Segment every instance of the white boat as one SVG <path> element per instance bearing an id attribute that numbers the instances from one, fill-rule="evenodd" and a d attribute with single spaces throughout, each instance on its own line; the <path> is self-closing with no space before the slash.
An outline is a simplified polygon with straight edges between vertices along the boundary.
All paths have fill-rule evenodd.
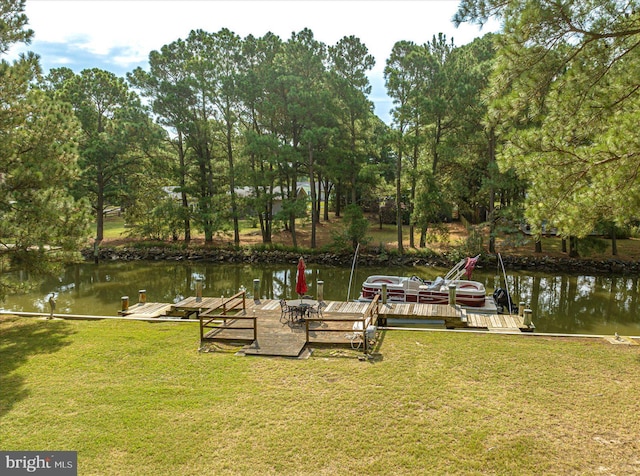
<path id="1" fill-rule="evenodd" d="M 378 294 L 382 295 L 382 286 L 386 285 L 387 302 L 437 304 L 447 304 L 449 299 L 449 285 L 455 285 L 456 291 L 456 304 L 477 308 L 485 307 L 486 297 L 486 290 L 482 283 L 465 279 L 459 279 L 466 273 L 469 277 L 479 256 L 464 259 L 451 269 L 444 278 L 439 277 L 433 281 L 427 281 L 415 276 L 407 277 L 383 275 L 371 275 L 363 283 L 359 301 L 371 301 Z"/>

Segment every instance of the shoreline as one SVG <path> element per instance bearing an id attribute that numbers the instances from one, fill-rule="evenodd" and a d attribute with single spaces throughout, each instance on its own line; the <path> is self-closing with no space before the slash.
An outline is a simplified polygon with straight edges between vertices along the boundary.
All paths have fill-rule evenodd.
<path id="1" fill-rule="evenodd" d="M 161 261 L 225 263 L 297 263 L 301 254 L 307 263 L 335 266 L 351 266 L 353 259 L 353 253 L 320 251 L 306 249 L 294 250 L 240 248 L 199 248 L 177 249 L 169 247 L 155 246 L 146 248 L 121 246 L 115 247 L 104 246 L 99 249 L 98 261 Z M 546 255 L 534 256 L 512 255 L 501 253 L 505 269 L 553 272 L 626 275 L 633 274 L 640 274 L 640 262 L 622 260 L 614 257 L 602 259 L 558 257 Z M 401 255 L 395 253 L 366 250 L 358 254 L 358 266 L 386 266 L 409 267 L 415 266 L 438 267 L 450 267 L 459 261 L 458 255 L 454 256 L 432 253 L 428 254 L 408 253 Z M 496 266 L 498 256 L 484 252 L 478 262 L 478 268 L 483 268 Z M 80 251 L 85 261 L 95 261 L 94 249 L 86 248 Z"/>

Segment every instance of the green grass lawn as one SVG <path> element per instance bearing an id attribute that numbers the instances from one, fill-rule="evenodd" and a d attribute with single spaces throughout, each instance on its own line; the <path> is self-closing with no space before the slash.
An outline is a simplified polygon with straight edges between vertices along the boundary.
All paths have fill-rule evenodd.
<path id="1" fill-rule="evenodd" d="M 124 218 L 115 216 L 113 217 L 107 217 L 104 222 L 104 226 L 103 231 L 105 239 L 120 239 L 126 236 L 125 233 Z"/>
<path id="2" fill-rule="evenodd" d="M 640 473 L 640 346 L 611 345 L 603 340 L 435 332 L 385 331 L 373 360 L 363 363 L 351 349 L 318 349 L 309 360 L 235 356 L 231 351 L 200 353 L 196 323 L 149 323 L 118 321 L 66 321 L 0 317 L 0 450 L 77 450 L 81 475 L 312 474 L 626 474 Z"/>

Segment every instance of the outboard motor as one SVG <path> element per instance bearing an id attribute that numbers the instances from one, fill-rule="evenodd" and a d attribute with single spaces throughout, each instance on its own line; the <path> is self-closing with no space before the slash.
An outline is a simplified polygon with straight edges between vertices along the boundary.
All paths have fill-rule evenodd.
<path id="1" fill-rule="evenodd" d="M 511 312 L 512 313 L 518 313 L 518 306 L 511 302 L 511 308 L 509 311 L 509 298 L 508 291 L 502 288 L 497 288 L 493 294 L 493 298 L 496 305 L 497 309 L 500 314 Z"/>

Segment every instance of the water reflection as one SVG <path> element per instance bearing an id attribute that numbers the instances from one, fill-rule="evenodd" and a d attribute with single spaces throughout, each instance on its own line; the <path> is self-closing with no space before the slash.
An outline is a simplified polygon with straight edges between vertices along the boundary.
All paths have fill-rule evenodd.
<path id="1" fill-rule="evenodd" d="M 48 312 L 47 296 L 52 292 L 57 293 L 57 312 L 83 314 L 114 315 L 118 310 L 122 296 L 129 296 L 132 304 L 136 303 L 139 289 L 146 289 L 148 302 L 176 302 L 195 293 L 196 281 L 202 279 L 204 296 L 232 295 L 243 285 L 253 297 L 253 279 L 260 279 L 259 295 L 264 298 L 289 298 L 295 296 L 296 262 L 289 265 L 249 265 L 159 262 L 129 262 L 123 263 L 82 264 L 67 267 L 59 276 L 38 282 L 31 292 L 7 297 L 3 305 L 4 309 Z M 515 302 L 525 302 L 533 311 L 537 332 L 600 334 L 640 335 L 639 292 L 638 277 L 550 275 L 539 273 L 507 272 L 508 288 Z M 324 298 L 331 300 L 347 300 L 350 269 L 309 265 L 306 274 L 310 294 L 317 294 L 316 283 L 320 280 L 324 281 Z M 356 268 L 350 297 L 357 297 L 361 283 L 371 274 L 420 275 L 428 280 L 447 273 L 445 269 L 416 267 L 412 268 L 361 268 Z M 484 270 L 475 270 L 473 279 L 482 282 L 490 293 L 498 287 L 504 287 L 503 276 Z M 29 281 L 29 276 L 22 271 L 16 278 Z"/>
<path id="2" fill-rule="evenodd" d="M 638 277 L 586 276 L 571 276 L 517 275 L 512 277 L 521 299 L 530 304 L 536 318 L 536 326 L 543 328 L 545 332 L 558 332 L 594 334 L 620 332 L 639 334 L 640 328 L 638 316 Z"/>

